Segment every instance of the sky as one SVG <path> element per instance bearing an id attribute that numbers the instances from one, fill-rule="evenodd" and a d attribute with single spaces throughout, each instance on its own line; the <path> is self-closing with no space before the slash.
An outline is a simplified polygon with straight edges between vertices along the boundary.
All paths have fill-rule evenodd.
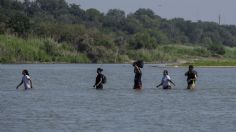
<path id="1" fill-rule="evenodd" d="M 126 14 L 135 12 L 137 9 L 142 8 L 147 8 L 152 9 L 155 13 L 155 14 L 160 16 L 163 18 L 171 19 L 172 18 L 183 18 L 186 20 L 197 21 L 199 20 L 204 21 L 208 21 L 217 22 L 217 24 L 219 20 L 219 16 L 221 16 L 221 24 L 234 25 L 236 25 L 236 13 L 236 0 L 65 0 L 69 3 L 75 3 L 80 5 L 82 9 L 86 9 L 93 8 L 97 9 L 102 12 L 106 13 L 109 9 L 119 9 L 123 10 L 127 13 Z"/>

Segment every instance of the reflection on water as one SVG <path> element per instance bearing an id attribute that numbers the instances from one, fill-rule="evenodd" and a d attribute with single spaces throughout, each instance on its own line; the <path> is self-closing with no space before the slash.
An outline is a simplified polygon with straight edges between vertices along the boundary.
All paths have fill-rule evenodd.
<path id="1" fill-rule="evenodd" d="M 157 67 L 153 65 L 145 65 L 143 72 L 143 90 L 137 91 L 132 89 L 134 73 L 131 65 L 0 65 L 0 132 L 50 132 L 54 131 L 59 132 L 66 132 L 71 131 L 76 132 L 80 131 L 113 132 L 145 132 L 159 131 L 178 132 L 194 132 L 205 131 L 232 132 L 236 131 L 236 90 L 235 88 L 236 68 L 196 68 L 199 75 L 196 90 L 191 91 L 186 89 L 186 79 L 184 75 L 187 68 L 171 68 Z M 33 79 L 34 89 L 32 90 L 24 91 L 22 86 L 19 90 L 15 90 L 16 85 L 20 82 L 22 69 L 28 69 Z M 160 81 L 162 77 L 162 70 L 168 69 L 169 73 L 176 85 L 172 90 L 163 90 L 155 87 Z M 95 90 L 93 87 L 97 67 L 103 67 L 104 73 L 107 77 L 107 83 L 104 87 L 104 90 Z"/>

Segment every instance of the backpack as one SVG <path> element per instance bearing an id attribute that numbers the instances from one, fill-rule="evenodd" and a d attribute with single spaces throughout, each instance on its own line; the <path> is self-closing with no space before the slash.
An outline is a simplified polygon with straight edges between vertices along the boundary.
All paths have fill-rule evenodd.
<path id="1" fill-rule="evenodd" d="M 102 75 L 102 82 L 104 85 L 107 81 L 107 79 L 105 75 Z"/>

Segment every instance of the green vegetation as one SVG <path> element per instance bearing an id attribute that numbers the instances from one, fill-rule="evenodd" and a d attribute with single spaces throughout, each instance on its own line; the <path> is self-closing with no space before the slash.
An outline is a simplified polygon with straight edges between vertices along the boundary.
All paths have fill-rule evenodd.
<path id="1" fill-rule="evenodd" d="M 149 9 L 139 9 L 133 13 L 127 14 L 123 11 L 118 9 L 112 9 L 104 14 L 95 9 L 89 9 L 85 10 L 81 9 L 79 5 L 73 4 L 68 4 L 63 0 L 34 0 L 36 1 L 25 0 L 22 2 L 15 0 L 0 0 L 0 63 L 33 63 L 38 62 L 42 63 L 46 62 L 50 63 L 54 62 L 67 63 L 120 63 L 129 62 L 133 60 L 142 59 L 146 62 L 155 63 L 181 63 L 185 62 L 206 65 L 208 62 L 214 65 L 222 64 L 219 62 L 235 65 L 234 61 L 236 58 L 236 26 L 232 25 L 222 25 L 212 22 L 204 22 L 200 21 L 196 22 L 187 21 L 181 18 L 177 18 L 169 20 L 162 18 Z"/>
<path id="2" fill-rule="evenodd" d="M 90 62 L 86 55 L 82 54 L 78 54 L 74 49 L 67 44 L 66 43 L 62 43 L 60 44 L 51 39 L 27 39 L 27 40 L 12 36 L 6 35 L 0 35 L 0 62 L 3 63 L 19 63 L 40 62 L 57 62 L 78 63 L 86 63 Z"/>

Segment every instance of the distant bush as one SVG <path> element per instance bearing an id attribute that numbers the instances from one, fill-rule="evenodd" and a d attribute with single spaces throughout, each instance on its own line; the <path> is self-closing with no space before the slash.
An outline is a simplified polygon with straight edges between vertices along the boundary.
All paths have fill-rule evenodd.
<path id="1" fill-rule="evenodd" d="M 208 51 L 209 51 L 214 55 L 224 55 L 225 53 L 225 49 L 223 45 L 219 44 L 211 44 L 207 47 Z"/>

